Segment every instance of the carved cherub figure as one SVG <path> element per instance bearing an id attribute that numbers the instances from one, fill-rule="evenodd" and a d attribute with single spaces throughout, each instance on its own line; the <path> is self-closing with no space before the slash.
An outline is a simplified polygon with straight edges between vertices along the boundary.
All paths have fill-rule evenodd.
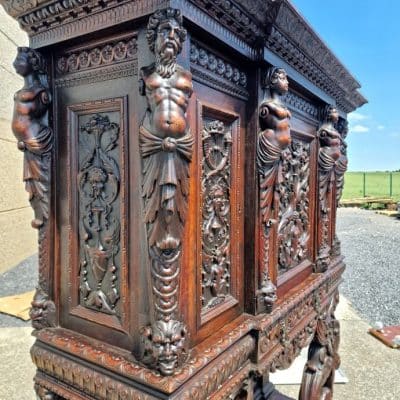
<path id="1" fill-rule="evenodd" d="M 52 131 L 47 125 L 47 113 L 51 99 L 46 76 L 44 60 L 39 53 L 32 49 L 25 47 L 19 47 L 14 66 L 16 72 L 24 78 L 24 86 L 14 95 L 14 112 L 12 122 L 12 130 L 18 141 L 18 148 L 25 153 L 23 178 L 26 184 L 26 189 L 30 196 L 29 198 L 35 213 L 35 219 L 31 222 L 35 228 L 39 228 L 48 216 L 48 208 L 46 195 L 48 178 L 46 174 L 47 163 L 41 157 L 50 152 L 52 144 Z"/>

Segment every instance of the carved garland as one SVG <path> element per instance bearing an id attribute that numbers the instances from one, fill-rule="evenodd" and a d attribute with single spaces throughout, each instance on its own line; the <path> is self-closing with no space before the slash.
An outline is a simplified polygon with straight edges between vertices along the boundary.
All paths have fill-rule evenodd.
<path id="1" fill-rule="evenodd" d="M 83 50 L 73 52 L 70 54 L 63 54 L 56 59 L 56 66 L 58 75 L 62 75 L 99 67 L 124 61 L 132 60 L 135 56 L 137 52 L 137 38 L 135 36 L 130 38 L 122 38 L 119 40 L 103 44 L 104 45 L 93 47 L 93 46 Z"/>
<path id="2" fill-rule="evenodd" d="M 247 99 L 249 95 L 246 89 L 247 85 L 247 75 L 237 67 L 220 58 L 204 48 L 196 42 L 192 41 L 190 51 L 191 70 L 195 79 L 206 82 L 208 84 L 230 94 L 237 96 L 240 98 Z"/>
<path id="3" fill-rule="evenodd" d="M 232 139 L 230 131 L 221 121 L 215 120 L 205 125 L 202 133 L 203 147 L 202 182 L 203 213 L 202 228 L 202 304 L 203 312 L 220 304 L 230 292 L 230 197 L 229 193 L 231 186 L 230 168 Z"/>

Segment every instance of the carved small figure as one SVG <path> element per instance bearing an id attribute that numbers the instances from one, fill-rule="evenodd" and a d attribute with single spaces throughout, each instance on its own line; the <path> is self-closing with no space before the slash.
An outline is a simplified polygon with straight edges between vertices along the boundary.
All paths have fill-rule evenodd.
<path id="1" fill-rule="evenodd" d="M 326 107 L 324 121 L 318 131 L 318 135 L 320 146 L 318 161 L 319 167 L 319 190 L 320 212 L 320 241 L 316 269 L 317 272 L 325 272 L 330 262 L 331 245 L 329 242 L 329 215 L 331 211 L 331 206 L 329 196 L 332 190 L 332 184 L 334 180 L 334 173 L 336 164 L 341 154 L 340 148 L 341 142 L 341 138 L 339 133 L 336 128 L 339 117 L 336 107 L 330 105 Z"/>
<path id="2" fill-rule="evenodd" d="M 282 152 L 291 144 L 290 123 L 291 114 L 280 98 L 288 91 L 288 82 L 286 72 L 281 68 L 272 67 L 267 74 L 265 84 L 268 93 L 268 97 L 264 100 L 260 107 L 259 114 L 261 131 L 258 136 L 257 160 L 259 175 L 261 220 L 263 227 L 262 247 L 261 288 L 257 291 L 258 307 L 260 311 L 272 310 L 271 304 L 276 300 L 275 287 L 269 277 L 268 267 L 269 263 L 269 241 L 271 225 L 276 222 L 273 216 L 275 208 L 279 198 L 278 187 L 280 176 Z"/>
<path id="3" fill-rule="evenodd" d="M 18 141 L 18 148 L 25 152 L 24 159 L 24 171 L 23 175 L 30 202 L 34 210 L 35 218 L 32 222 L 33 227 L 40 228 L 48 217 L 48 200 L 50 160 L 49 156 L 52 146 L 52 131 L 48 126 L 48 111 L 51 100 L 45 69 L 45 62 L 41 55 L 34 50 L 27 47 L 19 47 L 14 66 L 16 72 L 24 78 L 24 86 L 14 95 L 14 113 L 12 121 L 12 130 Z"/>
<path id="4" fill-rule="evenodd" d="M 184 324 L 177 320 L 180 269 L 181 243 L 187 206 L 189 165 L 192 155 L 193 138 L 189 130 L 186 114 L 189 99 L 193 91 L 191 73 L 177 64 L 176 60 L 186 36 L 186 31 L 182 26 L 182 17 L 179 10 L 169 8 L 155 12 L 148 22 L 147 36 L 150 50 L 155 53 L 155 63 L 141 69 L 141 93 L 146 96 L 148 106 L 140 130 L 141 151 L 143 159 L 143 182 L 142 193 L 145 205 L 144 221 L 147 227 L 148 242 L 151 265 L 151 283 L 153 295 L 154 313 L 151 326 L 144 328 L 142 346 L 142 362 L 166 375 L 172 375 L 187 357 L 186 336 L 179 333 L 186 332 Z M 177 335 L 181 337 L 179 345 L 170 345 L 176 342 Z M 171 356 L 171 346 L 174 350 Z"/>

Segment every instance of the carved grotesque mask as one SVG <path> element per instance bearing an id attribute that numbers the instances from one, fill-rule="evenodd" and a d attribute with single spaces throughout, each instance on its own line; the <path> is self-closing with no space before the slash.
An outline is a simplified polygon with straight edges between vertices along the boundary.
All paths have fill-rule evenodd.
<path id="1" fill-rule="evenodd" d="M 145 344 L 145 358 L 150 359 L 152 364 L 164 375 L 172 375 L 177 367 L 179 362 L 182 358 L 186 358 L 186 350 L 184 345 L 186 334 L 186 330 L 181 322 L 175 320 L 165 321 L 160 320 L 155 322 L 152 328 L 148 327 L 144 330 Z"/>

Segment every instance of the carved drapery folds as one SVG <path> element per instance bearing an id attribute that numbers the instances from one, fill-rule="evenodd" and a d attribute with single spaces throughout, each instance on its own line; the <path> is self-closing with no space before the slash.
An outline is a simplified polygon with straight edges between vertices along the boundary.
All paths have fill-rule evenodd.
<path id="1" fill-rule="evenodd" d="M 339 163 L 341 154 L 340 149 L 341 139 L 340 135 L 335 126 L 338 121 L 338 114 L 337 109 L 333 106 L 327 106 L 325 112 L 324 121 L 318 131 L 318 135 L 320 146 L 318 157 L 318 171 L 319 181 L 318 185 L 319 193 L 319 228 L 318 255 L 316 263 L 316 272 L 324 272 L 328 267 L 330 262 L 332 238 L 330 232 L 330 222 L 332 218 L 332 211 L 335 206 L 332 196 L 332 191 L 335 180 L 335 170 Z"/>
<path id="2" fill-rule="evenodd" d="M 279 201 L 279 185 L 282 181 L 282 153 L 291 142 L 289 119 L 291 115 L 280 99 L 288 90 L 288 84 L 286 72 L 280 68 L 273 67 L 268 72 L 266 78 L 266 88 L 269 94 L 260 107 L 259 112 L 260 126 L 261 130 L 258 136 L 257 161 L 259 176 L 260 204 L 260 220 L 262 232 L 261 239 L 261 246 L 260 287 L 257 293 L 257 306 L 258 312 L 266 311 L 270 312 L 276 299 L 276 289 L 270 278 L 269 271 L 269 246 L 271 227 L 276 221 L 276 212 Z"/>
<path id="3" fill-rule="evenodd" d="M 33 300 L 30 314 L 34 328 L 38 329 L 55 325 L 55 307 L 49 296 L 49 284 L 48 280 L 49 266 L 47 258 L 47 241 L 49 237 L 49 213 L 51 166 L 51 155 L 53 143 L 53 131 L 48 125 L 48 114 L 51 101 L 51 97 L 45 61 L 37 51 L 26 47 L 20 47 L 14 62 L 15 71 L 24 78 L 24 86 L 14 95 L 14 112 L 12 122 L 12 130 L 18 141 L 18 147 L 24 154 L 23 178 L 26 190 L 29 194 L 29 200 L 34 212 L 33 227 L 39 229 L 39 285 Z"/>
<path id="4" fill-rule="evenodd" d="M 336 163 L 335 174 L 335 181 L 336 191 L 335 202 L 336 200 L 335 208 L 337 209 L 340 200 L 342 195 L 344 183 L 344 176 L 347 169 L 348 162 L 347 153 L 347 145 L 345 140 L 347 136 L 348 130 L 348 121 L 344 119 L 340 118 L 337 126 L 337 130 L 339 131 L 341 139 L 340 150 L 340 156 Z M 340 241 L 336 233 L 336 227 L 334 227 L 334 233 L 332 253 L 335 256 L 339 256 L 341 253 L 341 246 Z"/>
<path id="5" fill-rule="evenodd" d="M 79 173 L 77 177 L 80 205 L 79 219 L 80 261 L 80 302 L 87 307 L 110 314 L 114 314 L 119 295 L 117 278 L 120 261 L 120 220 L 115 209 L 115 205 L 119 192 L 120 176 L 118 164 L 111 153 L 118 146 L 119 132 L 119 125 L 110 121 L 108 115 L 96 114 L 91 117 L 87 123 L 80 127 L 79 138 L 79 147 L 84 155 L 80 157 Z"/>
<path id="6" fill-rule="evenodd" d="M 202 195 L 203 201 L 202 210 L 202 299 L 201 297 L 203 312 L 223 302 L 230 293 L 230 201 L 229 195 L 231 184 L 230 179 L 232 138 L 230 128 L 225 126 L 224 122 L 217 120 L 205 124 L 202 134 L 203 153 L 202 174 Z"/>
<path id="7" fill-rule="evenodd" d="M 309 348 L 308 355 L 308 359 L 303 372 L 303 378 L 299 396 L 299 400 L 310 400 L 331 399 L 333 395 L 333 387 L 335 371 L 340 365 L 340 358 L 338 354 L 338 350 L 340 339 L 340 324 L 336 319 L 334 313 L 339 300 L 339 293 L 336 291 L 330 303 L 328 310 L 321 315 L 318 319 L 315 334 Z"/>
<path id="8" fill-rule="evenodd" d="M 280 195 L 278 233 L 278 274 L 283 273 L 301 263 L 308 255 L 308 243 L 310 235 L 309 230 L 309 219 L 308 215 L 309 211 L 309 183 L 310 145 L 300 141 L 294 140 L 289 147 L 282 153 L 282 181 L 278 186 L 278 191 Z"/>
<path id="9" fill-rule="evenodd" d="M 160 371 L 164 375 L 171 375 L 188 358 L 186 325 L 179 320 L 179 284 L 181 263 L 182 237 L 187 209 L 189 164 L 192 156 L 193 138 L 188 126 L 186 114 L 189 99 L 192 93 L 192 75 L 176 63 L 176 58 L 181 49 L 187 33 L 182 26 L 182 17 L 179 10 L 169 8 L 157 12 L 149 19 L 147 37 L 150 49 L 155 55 L 155 63 L 141 69 L 142 94 L 146 96 L 148 108 L 140 128 L 140 139 L 143 168 L 142 194 L 144 201 L 144 221 L 146 225 L 150 262 L 153 312 L 151 318 L 151 325 L 141 329 L 142 339 L 140 359 L 145 364 Z"/>

